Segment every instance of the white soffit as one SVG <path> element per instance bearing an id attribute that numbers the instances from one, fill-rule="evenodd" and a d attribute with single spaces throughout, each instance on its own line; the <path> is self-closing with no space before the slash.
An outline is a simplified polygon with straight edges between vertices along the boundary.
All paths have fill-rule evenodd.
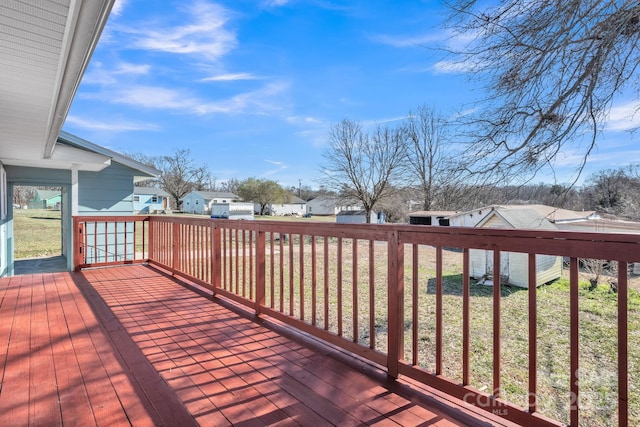
<path id="1" fill-rule="evenodd" d="M 56 147 L 53 154 L 50 158 L 28 161 L 16 159 L 8 159 L 3 162 L 6 165 L 55 169 L 70 169 L 75 165 L 78 170 L 98 172 L 111 164 L 111 157 L 81 149 L 59 144 Z"/>
<path id="2" fill-rule="evenodd" d="M 54 149 L 57 138 L 85 69 L 103 28 L 114 0 L 0 0 L 0 160 L 8 164 L 27 163 L 32 166 L 48 158 L 54 159 Z"/>

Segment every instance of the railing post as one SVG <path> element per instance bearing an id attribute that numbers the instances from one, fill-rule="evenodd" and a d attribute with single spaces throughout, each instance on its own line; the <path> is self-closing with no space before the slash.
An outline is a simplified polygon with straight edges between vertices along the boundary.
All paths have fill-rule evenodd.
<path id="1" fill-rule="evenodd" d="M 155 246 L 154 231 L 152 230 L 153 222 L 152 217 L 148 216 L 146 220 L 147 224 L 147 239 L 148 239 L 147 258 L 150 260 L 156 260 Z M 143 224 L 143 228 L 142 232 L 144 237 L 144 221 Z M 143 254 L 144 252 L 144 244 L 143 246 Z"/>
<path id="2" fill-rule="evenodd" d="M 266 248 L 266 233 L 261 230 L 257 230 L 256 249 L 256 296 L 255 307 L 256 315 L 259 316 L 261 311 L 261 307 L 265 305 L 266 269 L 266 256 L 265 252 Z"/>
<path id="3" fill-rule="evenodd" d="M 221 230 L 218 226 L 215 220 L 211 230 L 212 248 L 213 252 L 212 257 L 212 275 L 213 295 L 217 294 L 217 289 L 221 288 L 222 253 L 221 234 L 222 236 Z"/>
<path id="4" fill-rule="evenodd" d="M 180 259 L 180 247 L 181 243 L 180 238 L 180 224 L 176 222 L 172 224 L 172 244 L 173 242 L 172 249 L 173 247 L 172 256 L 172 268 L 174 272 L 179 271 Z"/>
<path id="5" fill-rule="evenodd" d="M 388 237 L 388 338 L 387 373 L 390 377 L 397 378 L 399 374 L 399 361 L 404 358 L 404 249 L 404 245 L 399 242 L 398 231 L 390 231 Z"/>
<path id="6" fill-rule="evenodd" d="M 78 217 L 73 217 L 73 228 L 74 232 L 73 247 L 73 257 L 74 271 L 80 271 L 80 265 L 84 264 L 84 227 L 80 222 Z"/>

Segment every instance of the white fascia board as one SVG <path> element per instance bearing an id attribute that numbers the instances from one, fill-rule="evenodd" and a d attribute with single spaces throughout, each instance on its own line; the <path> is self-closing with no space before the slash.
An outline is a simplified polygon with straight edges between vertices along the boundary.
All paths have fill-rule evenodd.
<path id="1" fill-rule="evenodd" d="M 71 0 L 66 24 L 62 50 L 60 56 L 54 91 L 51 95 L 52 102 L 49 111 L 49 117 L 47 127 L 47 135 L 45 136 L 43 158 L 50 158 L 53 154 L 57 139 L 66 118 L 72 102 L 89 61 L 98 43 L 99 39 L 115 0 Z"/>

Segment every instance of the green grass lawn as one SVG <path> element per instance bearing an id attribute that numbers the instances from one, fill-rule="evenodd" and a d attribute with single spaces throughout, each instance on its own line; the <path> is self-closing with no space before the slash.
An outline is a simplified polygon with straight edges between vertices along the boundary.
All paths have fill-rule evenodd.
<path id="1" fill-rule="evenodd" d="M 61 212 L 55 210 L 33 209 L 14 209 L 14 255 L 15 259 L 54 256 L 62 254 L 61 239 Z"/>

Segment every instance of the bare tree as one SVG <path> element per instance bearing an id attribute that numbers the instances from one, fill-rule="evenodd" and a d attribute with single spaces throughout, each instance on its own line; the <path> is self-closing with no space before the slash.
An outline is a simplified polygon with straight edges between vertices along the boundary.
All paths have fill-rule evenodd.
<path id="1" fill-rule="evenodd" d="M 336 191 L 343 198 L 361 201 L 369 224 L 371 212 L 382 198 L 386 197 L 404 186 L 406 151 L 405 137 L 401 128 L 395 129 L 378 126 L 371 135 L 366 133 L 359 122 L 343 120 L 331 128 L 328 137 L 328 146 L 324 154 L 324 163 L 322 167 L 322 182 L 329 189 Z"/>
<path id="2" fill-rule="evenodd" d="M 452 190 L 461 180 L 461 175 L 453 161 L 455 154 L 445 151 L 445 128 L 447 124 L 443 118 L 433 109 L 426 106 L 421 106 L 414 112 L 410 112 L 405 124 L 405 134 L 409 142 L 407 150 L 407 162 L 410 172 L 415 179 L 421 194 L 423 210 L 430 210 L 435 207 L 442 208 L 448 204 L 447 195 L 453 194 Z M 462 198 L 465 194 L 459 194 Z"/>
<path id="3" fill-rule="evenodd" d="M 158 159 L 156 166 L 161 172 L 160 179 L 161 187 L 172 196 L 176 203 L 176 207 L 179 209 L 182 203 L 182 198 L 191 191 L 197 189 L 202 189 L 204 184 L 210 181 L 209 173 L 204 166 L 196 166 L 192 157 L 189 149 L 175 149 L 173 156 L 164 156 Z"/>
<path id="4" fill-rule="evenodd" d="M 462 49 L 454 49 L 456 69 L 472 70 L 475 79 L 487 81 L 488 97 L 482 101 L 476 114 L 469 115 L 463 123 L 474 143 L 469 153 L 476 162 L 469 167 L 475 172 L 488 172 L 498 178 L 531 175 L 553 160 L 562 149 L 569 146 L 584 157 L 576 172 L 581 172 L 587 158 L 596 145 L 596 141 L 616 96 L 628 89 L 637 90 L 638 81 L 635 74 L 640 58 L 640 3 L 636 0 L 615 1 L 611 0 L 504 0 L 497 2 L 473 0 L 450 0 L 453 13 L 450 27 L 461 39 L 470 40 Z"/>
<path id="5" fill-rule="evenodd" d="M 35 198 L 36 194 L 36 188 L 29 186 L 14 186 L 13 191 L 13 197 L 14 203 L 18 205 L 21 208 L 26 207 L 29 203 L 31 201 Z"/>

